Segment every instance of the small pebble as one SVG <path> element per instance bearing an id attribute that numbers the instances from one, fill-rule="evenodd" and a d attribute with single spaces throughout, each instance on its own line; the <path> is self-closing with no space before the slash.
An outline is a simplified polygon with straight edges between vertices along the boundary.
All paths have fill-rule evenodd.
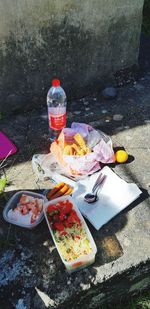
<path id="1" fill-rule="evenodd" d="M 107 110 L 103 109 L 102 112 L 103 114 L 107 113 Z"/>
<path id="2" fill-rule="evenodd" d="M 80 111 L 75 111 L 74 114 L 76 115 L 78 115 L 82 112 Z"/>
<path id="3" fill-rule="evenodd" d="M 123 119 L 123 115 L 119 114 L 115 114 L 114 116 L 113 114 L 113 120 L 116 121 L 121 121 Z"/>
<path id="4" fill-rule="evenodd" d="M 106 87 L 102 92 L 102 94 L 103 98 L 108 99 L 113 99 L 117 96 L 117 92 L 116 88 L 112 87 Z"/>

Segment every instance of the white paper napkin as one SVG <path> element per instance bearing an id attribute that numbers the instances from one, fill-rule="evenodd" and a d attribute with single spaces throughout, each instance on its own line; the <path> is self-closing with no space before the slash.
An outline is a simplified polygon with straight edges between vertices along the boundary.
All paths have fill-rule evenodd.
<path id="1" fill-rule="evenodd" d="M 81 212 L 91 223 L 94 227 L 98 230 L 106 223 L 135 200 L 137 199 L 142 192 L 141 191 L 136 184 L 132 183 L 128 183 L 115 174 L 110 168 L 106 166 L 99 172 L 92 175 L 85 179 L 78 182 L 78 187 L 73 194 L 73 198 L 75 199 L 76 204 Z M 107 176 L 102 184 L 98 193 L 98 199 L 95 203 L 89 204 L 84 201 L 84 195 L 89 192 L 90 192 L 96 180 L 100 173 L 104 174 Z"/>

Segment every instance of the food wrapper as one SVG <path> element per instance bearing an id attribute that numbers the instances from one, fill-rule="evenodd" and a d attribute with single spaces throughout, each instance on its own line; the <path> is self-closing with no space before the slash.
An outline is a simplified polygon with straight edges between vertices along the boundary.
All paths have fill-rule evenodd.
<path id="1" fill-rule="evenodd" d="M 78 180 L 92 174 L 97 171 L 101 169 L 101 163 L 107 164 L 114 162 L 114 153 L 111 138 L 103 132 L 96 130 L 88 124 L 73 122 L 70 128 L 64 128 L 61 132 L 57 140 L 52 143 L 50 149 L 50 153 L 46 155 L 39 154 L 35 154 L 32 159 L 32 166 L 34 171 L 37 175 L 39 179 L 43 179 L 48 177 L 54 180 L 60 174 L 68 177 L 74 180 Z M 78 132 L 83 138 L 85 142 L 87 148 L 91 149 L 91 152 L 84 155 L 64 155 L 63 151 L 66 145 L 71 145 L 74 141 L 74 137 Z"/>
<path id="2" fill-rule="evenodd" d="M 50 148 L 50 152 L 55 158 L 60 167 L 63 169 L 65 174 L 69 176 L 78 177 L 86 176 L 92 174 L 96 171 L 100 169 L 101 167 L 100 163 L 105 163 L 105 164 L 114 162 L 114 153 L 111 138 L 107 135 L 101 131 L 98 131 L 89 125 L 82 123 L 77 123 L 73 122 L 71 128 L 67 128 L 63 129 L 59 136 L 57 140 L 52 143 Z M 74 141 L 74 137 L 78 132 L 84 140 L 87 148 L 92 151 L 83 155 L 65 155 L 63 151 L 66 145 L 72 145 L 73 141 Z"/>

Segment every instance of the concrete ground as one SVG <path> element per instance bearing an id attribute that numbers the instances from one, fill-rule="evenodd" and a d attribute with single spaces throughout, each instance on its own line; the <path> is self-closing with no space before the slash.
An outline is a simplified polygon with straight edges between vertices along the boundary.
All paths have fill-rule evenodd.
<path id="1" fill-rule="evenodd" d="M 101 308 L 105 304 L 109 308 L 112 304 L 127 300 L 130 296 L 150 287 L 150 280 L 149 276 L 150 266 L 150 202 L 149 198 L 150 188 L 150 93 L 150 74 L 146 73 L 142 78 L 133 84 L 117 89 L 119 95 L 113 100 L 104 100 L 99 94 L 73 101 L 68 103 L 68 125 L 73 121 L 77 121 L 89 123 L 110 135 L 115 146 L 124 147 L 130 155 L 128 163 L 109 166 L 126 181 L 136 183 L 142 191 L 142 195 L 137 200 L 100 229 L 98 232 L 87 222 L 96 243 L 98 250 L 94 264 L 69 276 L 63 265 L 51 238 L 45 220 L 33 230 L 28 230 L 6 223 L 3 218 L 2 212 L 7 200 L 17 191 L 27 189 L 40 192 L 44 189 L 50 187 L 50 181 L 39 182 L 33 173 L 31 163 L 32 156 L 36 153 L 47 153 L 49 149 L 47 115 L 46 106 L 40 109 L 6 117 L 0 120 L 0 129 L 14 141 L 18 148 L 18 152 L 7 160 L 7 166 L 5 170 L 9 182 L 3 195 L 0 195 L 0 246 L 1 250 L 0 261 L 0 308 L 9 309 L 80 308 Z"/>

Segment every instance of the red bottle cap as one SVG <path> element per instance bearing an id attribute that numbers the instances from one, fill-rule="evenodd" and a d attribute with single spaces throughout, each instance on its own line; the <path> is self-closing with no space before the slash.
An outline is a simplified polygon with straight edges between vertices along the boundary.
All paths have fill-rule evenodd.
<path id="1" fill-rule="evenodd" d="M 53 79 L 52 82 L 52 86 L 55 87 L 59 87 L 60 85 L 60 80 L 58 79 Z"/>

